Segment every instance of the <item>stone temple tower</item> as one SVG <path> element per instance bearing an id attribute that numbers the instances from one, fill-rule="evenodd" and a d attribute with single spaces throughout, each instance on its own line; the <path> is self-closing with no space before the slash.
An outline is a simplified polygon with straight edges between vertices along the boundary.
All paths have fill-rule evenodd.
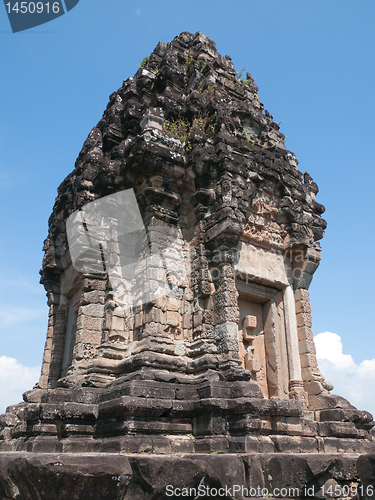
<path id="1" fill-rule="evenodd" d="M 294 484 L 281 462 L 291 456 L 309 454 L 299 466 L 301 488 L 313 485 L 318 489 L 332 481 L 342 489 L 357 480 L 356 456 L 375 450 L 371 430 L 374 424 L 370 413 L 358 410 L 344 399 L 330 393 L 332 386 L 319 371 L 314 347 L 308 287 L 320 261 L 320 244 L 327 223 L 321 218 L 324 208 L 317 200 L 318 187 L 308 173 L 300 173 L 296 156 L 285 148 L 283 135 L 260 101 L 251 75 L 237 76 L 230 57 L 218 55 L 213 42 L 202 34 L 183 33 L 168 44 L 160 42 L 135 75 L 114 92 L 100 122 L 90 132 L 71 174 L 62 182 L 50 220 L 41 280 L 47 291 L 50 313 L 41 377 L 34 389 L 24 394 L 24 402 L 10 407 L 1 417 L 0 452 L 60 454 L 60 461 L 71 454 L 88 454 L 86 465 L 98 453 L 106 452 L 106 460 L 121 452 L 123 457 L 144 452 L 153 464 L 153 454 L 173 455 L 176 464 L 182 455 L 217 454 L 208 460 L 239 460 L 237 473 L 270 489 L 280 480 Z M 151 494 L 143 488 L 141 498 L 165 498 Z M 348 452 L 346 466 L 337 458 Z M 314 457 L 316 468 L 306 463 Z M 119 482 L 123 492 L 129 484 Z M 133 465 L 129 478 L 136 475 Z"/>

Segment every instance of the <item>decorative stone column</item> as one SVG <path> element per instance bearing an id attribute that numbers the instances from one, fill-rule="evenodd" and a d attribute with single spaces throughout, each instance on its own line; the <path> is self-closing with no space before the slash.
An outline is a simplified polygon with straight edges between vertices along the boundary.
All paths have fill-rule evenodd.
<path id="1" fill-rule="evenodd" d="M 298 334 L 293 291 L 291 285 L 288 285 L 283 292 L 283 297 L 285 316 L 285 323 L 287 346 L 289 373 L 289 398 L 299 400 L 307 407 L 307 395 L 304 390 L 301 368 L 298 341 Z"/>

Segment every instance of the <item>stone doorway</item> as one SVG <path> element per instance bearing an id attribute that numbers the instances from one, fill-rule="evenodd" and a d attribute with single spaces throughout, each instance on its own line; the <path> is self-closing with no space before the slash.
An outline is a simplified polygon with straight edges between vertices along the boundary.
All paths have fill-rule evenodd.
<path id="1" fill-rule="evenodd" d="M 284 311 L 282 296 L 282 292 L 276 288 L 236 278 L 236 284 L 239 296 L 238 300 L 239 312 L 238 335 L 240 356 L 242 360 L 243 367 L 251 372 L 252 380 L 258 384 L 265 398 L 278 399 L 289 399 L 289 373 L 287 357 Z"/>
<path id="2" fill-rule="evenodd" d="M 264 396 L 268 399 L 268 391 L 265 346 L 264 333 L 263 306 L 262 304 L 247 300 L 241 294 L 238 302 L 240 314 L 240 318 L 238 331 L 239 339 L 239 350 L 243 365 L 245 369 L 250 371 L 252 376 L 252 380 L 256 382 L 260 387 Z"/>

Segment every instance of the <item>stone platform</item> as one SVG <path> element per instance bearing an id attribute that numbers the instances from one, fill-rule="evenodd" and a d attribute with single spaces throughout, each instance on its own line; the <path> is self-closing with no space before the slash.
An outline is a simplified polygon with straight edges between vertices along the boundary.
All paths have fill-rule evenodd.
<path id="1" fill-rule="evenodd" d="M 25 394 L 25 402 L 10 406 L 5 414 L 0 416 L 0 425 L 3 429 L 0 441 L 0 451 L 22 451 L 46 453 L 61 452 L 81 452 L 166 453 L 260 453 L 269 452 L 302 453 L 370 453 L 375 451 L 372 433 L 373 422 L 371 413 L 358 410 L 343 398 L 327 393 L 324 398 L 325 408 L 313 411 L 305 408 L 302 402 L 295 399 L 276 400 L 264 398 L 259 386 L 249 379 L 249 372 L 239 368 L 220 371 L 221 379 L 215 371 L 207 370 L 204 375 L 192 377 L 154 370 L 144 369 L 120 378 L 105 388 L 82 387 L 78 388 L 57 388 L 46 391 L 35 390 Z"/>
<path id="2" fill-rule="evenodd" d="M 278 453 L 240 454 L 190 454 L 156 455 L 107 453 L 103 454 L 65 453 L 42 454 L 15 452 L 0 454 L 0 500 L 16 499 L 31 500 L 160 500 L 183 498 L 190 500 L 200 498 L 244 500 L 248 498 L 362 498 L 366 500 L 373 499 L 375 455 L 358 456 L 354 454 L 282 454 Z"/>

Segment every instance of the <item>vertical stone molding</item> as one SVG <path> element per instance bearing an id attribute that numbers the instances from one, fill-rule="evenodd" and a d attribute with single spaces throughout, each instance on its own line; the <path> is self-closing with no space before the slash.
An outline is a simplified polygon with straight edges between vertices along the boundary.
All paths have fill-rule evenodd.
<path id="1" fill-rule="evenodd" d="M 285 323 L 287 347 L 289 370 L 289 391 L 290 389 L 289 396 L 292 399 L 296 399 L 302 401 L 307 408 L 306 396 L 303 389 L 303 385 L 301 368 L 301 364 L 299 348 L 298 336 L 294 297 L 292 288 L 289 284 L 283 291 L 283 299 L 285 314 Z"/>

